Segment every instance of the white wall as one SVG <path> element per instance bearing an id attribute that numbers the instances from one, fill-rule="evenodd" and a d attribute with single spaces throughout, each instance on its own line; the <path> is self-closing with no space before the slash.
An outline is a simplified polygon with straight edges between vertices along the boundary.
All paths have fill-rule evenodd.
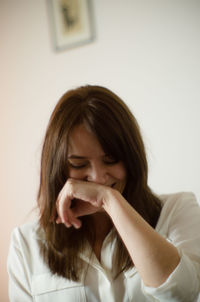
<path id="1" fill-rule="evenodd" d="M 146 144 L 150 166 L 149 183 L 157 193 L 190 190 L 200 197 L 200 134 L 200 98 L 200 35 L 200 0 L 93 0 L 96 29 L 96 40 L 91 44 L 57 53 L 52 50 L 46 0 L 0 0 L 0 101 L 0 194 L 1 198 L 0 241 L 1 252 L 0 267 L 1 301 L 7 302 L 7 285 L 6 262 L 10 233 L 13 228 L 31 218 L 27 215 L 36 204 L 36 198 L 39 179 L 39 164 L 41 145 L 46 126 L 51 112 L 58 99 L 67 89 L 86 83 L 104 85 L 118 93 L 133 110 L 141 126 Z"/>

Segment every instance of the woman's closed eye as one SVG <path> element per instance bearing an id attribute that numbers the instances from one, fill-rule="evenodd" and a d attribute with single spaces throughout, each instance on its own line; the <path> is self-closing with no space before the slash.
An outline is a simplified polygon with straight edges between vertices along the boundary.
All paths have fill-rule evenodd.
<path id="1" fill-rule="evenodd" d="M 70 162 L 68 162 L 70 167 L 76 169 L 81 169 L 86 167 L 87 165 L 87 163 L 73 163 L 69 161 Z"/>
<path id="2" fill-rule="evenodd" d="M 118 163 L 120 161 L 115 158 L 111 156 L 105 156 L 104 161 L 103 159 L 104 164 L 109 165 L 113 165 Z"/>
<path id="3" fill-rule="evenodd" d="M 74 169 L 83 169 L 87 167 L 89 164 L 90 166 L 90 162 L 84 161 L 83 163 L 81 160 L 81 162 L 75 159 L 76 160 L 71 161 L 70 159 L 68 162 L 69 166 Z M 105 165 L 114 165 L 118 163 L 120 161 L 110 156 L 107 156 L 107 155 L 102 158 L 102 163 Z"/>

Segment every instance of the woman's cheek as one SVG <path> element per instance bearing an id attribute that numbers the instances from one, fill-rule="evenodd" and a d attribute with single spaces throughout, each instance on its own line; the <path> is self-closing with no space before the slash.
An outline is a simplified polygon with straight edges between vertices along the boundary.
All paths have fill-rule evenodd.
<path id="1" fill-rule="evenodd" d="M 124 181 L 126 179 L 127 173 L 125 168 L 123 164 L 121 164 L 117 167 L 116 168 L 114 172 L 117 179 L 119 179 L 119 181 Z"/>
<path id="2" fill-rule="evenodd" d="M 83 172 L 76 170 L 70 169 L 69 172 L 69 177 L 75 179 L 79 180 L 83 180 L 85 177 Z"/>

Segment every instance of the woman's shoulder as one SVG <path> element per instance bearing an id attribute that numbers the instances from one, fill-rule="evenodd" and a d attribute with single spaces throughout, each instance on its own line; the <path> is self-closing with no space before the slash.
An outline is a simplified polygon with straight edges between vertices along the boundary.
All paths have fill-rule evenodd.
<path id="1" fill-rule="evenodd" d="M 16 248 L 21 249 L 26 252 L 26 249 L 29 253 L 31 248 L 31 250 L 36 249 L 38 249 L 39 244 L 38 243 L 45 238 L 43 229 L 41 227 L 38 220 L 34 220 L 36 221 L 28 222 L 26 223 L 14 228 L 11 234 L 11 245 Z"/>
<path id="2" fill-rule="evenodd" d="M 19 226 L 14 228 L 12 232 L 12 237 L 15 237 L 19 239 L 26 239 L 28 240 L 33 238 L 36 239 L 42 239 L 43 237 L 43 233 L 42 228 L 41 228 L 38 220 L 36 220 L 34 221 L 28 222 L 23 224 Z"/>
<path id="3" fill-rule="evenodd" d="M 199 206 L 197 199 L 194 193 L 192 192 L 178 192 L 176 193 L 165 194 L 159 195 L 159 199 L 160 198 L 163 208 L 163 209 L 168 208 L 173 208 L 185 206 L 191 206 L 192 204 L 195 205 Z"/>
<path id="4" fill-rule="evenodd" d="M 198 220 L 200 217 L 200 207 L 196 197 L 194 193 L 190 192 L 177 192 L 179 193 L 163 194 L 159 196 L 162 204 L 162 209 L 160 215 L 160 217 L 158 221 L 156 229 L 159 230 L 168 225 L 168 227 L 175 221 L 178 223 L 185 220 L 186 222 L 189 218 L 198 216 Z"/>

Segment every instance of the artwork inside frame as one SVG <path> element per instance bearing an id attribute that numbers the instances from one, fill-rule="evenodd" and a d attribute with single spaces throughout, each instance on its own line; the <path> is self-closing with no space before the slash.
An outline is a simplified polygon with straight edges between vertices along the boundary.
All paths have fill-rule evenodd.
<path id="1" fill-rule="evenodd" d="M 56 50 L 61 50 L 78 46 L 82 44 L 88 43 L 94 39 L 94 30 L 92 14 L 91 0 L 48 0 L 50 17 L 53 39 L 54 46 Z"/>

